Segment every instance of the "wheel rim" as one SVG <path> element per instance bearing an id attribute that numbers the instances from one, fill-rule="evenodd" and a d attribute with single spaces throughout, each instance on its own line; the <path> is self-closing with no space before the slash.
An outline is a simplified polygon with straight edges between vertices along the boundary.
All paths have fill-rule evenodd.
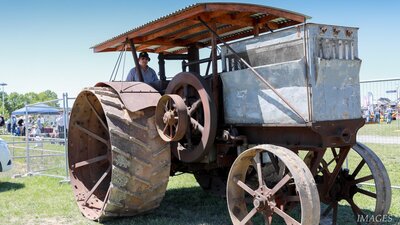
<path id="1" fill-rule="evenodd" d="M 233 225 L 258 223 L 261 224 L 271 224 L 276 217 L 280 217 L 286 224 L 319 224 L 319 201 L 317 189 L 311 173 L 305 164 L 299 157 L 289 150 L 281 147 L 270 145 L 261 145 L 245 151 L 239 155 L 232 166 L 228 176 L 227 193 L 227 198 L 228 208 Z M 274 164 L 275 168 L 279 178 L 274 183 L 266 182 L 263 168 L 268 164 Z M 256 177 L 255 185 L 248 181 L 252 173 L 248 171 L 254 165 Z M 280 169 L 275 166 L 280 164 L 280 160 L 285 166 L 285 173 L 279 174 Z M 271 158 L 270 163 L 263 162 L 260 155 L 264 158 L 266 153 Z M 298 217 L 292 209 L 299 205 L 301 213 Z M 253 203 L 250 207 L 246 204 L 246 197 Z M 261 216 L 261 220 L 254 219 L 256 214 Z"/>
<path id="2" fill-rule="evenodd" d="M 69 139 L 69 149 L 76 149 L 75 151 L 69 152 L 68 157 L 70 172 L 71 183 L 79 206 L 82 213 L 89 218 L 94 219 L 100 216 L 101 210 L 104 205 L 111 179 L 111 146 L 107 123 L 105 117 L 102 107 L 95 95 L 90 92 L 83 92 L 77 99 L 71 113 Z"/>
<path id="3" fill-rule="evenodd" d="M 159 101 L 156 108 L 156 122 L 157 130 L 161 138 L 166 142 L 177 141 L 181 140 L 185 135 L 188 124 L 188 112 L 185 104 L 182 98 L 178 95 L 171 94 L 162 96 Z"/>
<path id="4" fill-rule="evenodd" d="M 217 116 L 215 106 L 210 96 L 208 87 L 203 78 L 197 75 L 191 73 L 183 72 L 175 76 L 173 80 L 168 85 L 165 93 L 178 95 L 183 99 L 188 110 L 189 121 L 184 138 L 177 142 L 171 142 L 171 149 L 175 157 L 184 162 L 193 162 L 202 160 L 207 155 L 211 145 L 212 145 L 215 137 L 217 124 Z"/>
<path id="5" fill-rule="evenodd" d="M 330 191 L 326 189 L 327 182 L 332 174 L 333 169 L 337 166 L 335 161 L 339 158 L 339 154 L 336 148 L 331 148 L 328 155 L 324 157 L 317 171 L 316 180 L 321 196 L 321 202 L 327 205 L 321 215 L 324 221 L 328 221 L 332 224 L 337 224 L 338 216 L 340 212 L 339 202 L 347 203 L 353 214 L 354 220 L 347 222 L 352 222 L 355 220 L 357 224 L 365 224 L 369 223 L 370 219 L 379 216 L 387 215 L 391 202 L 391 196 L 390 181 L 386 170 L 382 162 L 373 151 L 366 146 L 360 143 L 356 143 L 352 148 L 354 152 L 350 151 L 349 155 L 352 159 L 347 168 L 341 169 Z M 374 187 L 373 189 L 360 183 L 371 183 Z M 362 203 L 364 207 L 363 210 L 360 205 Z"/>

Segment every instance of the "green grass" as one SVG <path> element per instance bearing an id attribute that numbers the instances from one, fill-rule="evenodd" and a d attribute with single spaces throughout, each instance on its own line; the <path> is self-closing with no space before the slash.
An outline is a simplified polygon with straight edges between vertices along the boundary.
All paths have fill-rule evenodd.
<path id="1" fill-rule="evenodd" d="M 366 124 L 359 130 L 358 134 L 361 135 L 365 135 L 384 136 L 399 136 L 400 134 L 400 120 L 395 120 L 391 122 L 393 123 L 387 124 L 386 122 L 371 124 Z"/>
<path id="2" fill-rule="evenodd" d="M 31 176 L 13 179 L 9 177 L 14 174 L 24 170 L 25 165 L 23 160 L 17 160 L 15 164 L 13 170 L 5 173 L 0 173 L 0 224 L 24 225 L 29 224 L 69 224 L 76 225 L 87 224 L 92 225 L 97 223 L 88 220 L 81 215 L 76 204 L 69 184 L 60 184 L 60 179 L 42 176 Z M 226 205 L 226 200 L 207 195 L 198 185 L 193 176 L 189 174 L 184 174 L 176 177 L 171 177 L 164 200 L 159 208 L 148 214 L 131 218 L 120 218 L 104 222 L 104 224 L 123 225 L 127 224 L 142 225 L 154 224 L 159 225 L 216 225 L 231 224 L 230 218 Z M 384 163 L 393 185 L 400 186 L 400 145 L 390 145 L 368 144 L 376 153 Z M 400 189 L 392 189 L 392 203 L 389 213 L 393 222 L 385 224 L 400 224 Z M 338 224 L 353 224 L 352 212 L 349 206 L 342 203 L 339 208 L 339 219 Z M 356 200 L 363 210 L 372 208 L 371 201 L 367 198 L 361 198 Z M 349 157 L 349 167 L 356 166 L 360 159 L 352 152 Z M 373 191 L 373 187 L 364 187 L 362 188 Z M 52 146 L 62 150 L 64 146 Z M 364 168 L 360 173 L 367 173 Z"/>

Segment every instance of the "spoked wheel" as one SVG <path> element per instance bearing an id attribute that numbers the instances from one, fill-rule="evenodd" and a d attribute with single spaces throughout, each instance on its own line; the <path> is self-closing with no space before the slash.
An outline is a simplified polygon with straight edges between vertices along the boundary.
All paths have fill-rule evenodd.
<path id="1" fill-rule="evenodd" d="M 168 85 L 166 92 L 168 94 L 175 94 L 180 96 L 183 100 L 187 108 L 188 120 L 188 126 L 184 137 L 180 140 L 176 142 L 171 142 L 171 149 L 175 157 L 184 162 L 194 162 L 202 160 L 207 155 L 211 145 L 213 144 L 216 133 L 217 124 L 217 116 L 215 106 L 210 95 L 210 91 L 204 79 L 200 76 L 192 73 L 182 72 L 175 76 Z"/>
<path id="2" fill-rule="evenodd" d="M 159 101 L 156 108 L 156 122 L 157 130 L 160 136 L 164 141 L 169 142 L 174 141 L 178 141 L 184 137 L 185 135 L 188 123 L 188 112 L 185 104 L 182 98 L 178 95 L 171 94 L 162 96 Z"/>
<path id="3" fill-rule="evenodd" d="M 239 155 L 233 164 L 229 173 L 227 188 L 227 200 L 228 208 L 233 225 L 246 224 L 271 224 L 280 220 L 287 224 L 293 224 L 314 225 L 319 223 L 320 206 L 317 188 L 311 173 L 301 159 L 290 150 L 282 147 L 271 145 L 260 145 L 247 150 Z M 270 170 L 272 164 L 274 170 Z M 274 177 L 276 179 L 268 179 Z"/>
<path id="4" fill-rule="evenodd" d="M 155 126 L 154 117 L 154 107 L 135 112 L 128 112 L 113 89 L 96 87 L 87 89 L 81 92 L 75 102 L 71 114 L 69 130 L 68 155 L 71 183 L 78 206 L 84 216 L 93 220 L 101 220 L 108 217 L 123 216 L 129 216 L 143 213 L 158 207 L 165 193 L 169 177 L 170 165 L 170 153 L 168 145 L 158 136 Z"/>
<path id="5" fill-rule="evenodd" d="M 326 153 L 317 171 L 317 175 L 315 178 L 320 194 L 321 201 L 328 206 L 323 211 L 321 217 L 321 224 L 337 224 L 338 215 L 345 215 L 346 211 L 352 212 L 354 219 L 350 217 L 345 223 L 354 224 L 367 224 L 374 219 L 381 218 L 387 215 L 391 202 L 391 186 L 388 174 L 382 162 L 373 151 L 361 143 L 357 143 L 351 148 L 355 151 L 350 151 L 348 157 L 349 162 L 348 165 L 336 165 L 340 157 L 340 151 L 334 147 L 328 150 L 331 154 Z M 334 170 L 337 166 L 341 168 L 330 190 L 326 188 Z M 339 207 L 340 202 L 344 205 L 343 207 Z"/>

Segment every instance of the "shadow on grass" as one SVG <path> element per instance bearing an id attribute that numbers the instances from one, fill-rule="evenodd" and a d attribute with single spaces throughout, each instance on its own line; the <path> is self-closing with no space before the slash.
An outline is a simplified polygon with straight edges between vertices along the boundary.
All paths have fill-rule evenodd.
<path id="1" fill-rule="evenodd" d="M 137 225 L 147 225 L 149 224 L 156 225 L 226 225 L 231 224 L 231 222 L 227 208 L 225 199 L 210 196 L 199 187 L 193 187 L 189 188 L 173 189 L 167 191 L 164 199 L 159 208 L 156 209 L 148 214 L 135 217 L 118 218 L 108 221 L 103 222 L 103 224 L 110 225 L 126 225 L 130 224 Z M 338 217 L 337 224 L 356 224 L 351 207 L 346 205 L 340 205 L 338 208 Z M 400 217 L 392 215 L 387 215 L 384 217 L 380 216 L 373 218 L 384 224 L 400 224 Z M 279 216 L 275 215 L 273 221 L 273 225 L 285 225 L 284 221 Z M 321 218 L 321 225 L 331 225 L 331 214 L 325 218 Z M 254 224 L 264 224 L 260 218 L 255 218 Z M 364 209 L 362 211 L 371 216 L 372 212 Z M 322 206 L 322 210 L 326 208 L 326 206 Z M 300 212 L 294 212 L 294 214 L 299 214 Z M 363 224 L 370 224 L 368 223 L 360 223 Z M 372 219 L 371 217 L 366 219 Z"/>
<path id="2" fill-rule="evenodd" d="M 0 180 L 0 193 L 3 192 L 12 191 L 10 190 L 14 191 L 25 187 L 25 185 L 20 183 L 5 182 L 1 182 Z"/>
<path id="3" fill-rule="evenodd" d="M 142 225 L 154 224 L 155 225 L 164 225 L 169 224 L 178 225 L 182 224 L 183 225 L 220 225 L 231 224 L 229 214 L 226 205 L 226 200 L 221 198 L 213 197 L 204 192 L 200 187 L 192 187 L 188 188 L 172 189 L 168 190 L 159 208 L 156 209 L 148 214 L 135 217 L 116 219 L 104 222 L 104 224 L 117 225 L 129 224 Z"/>

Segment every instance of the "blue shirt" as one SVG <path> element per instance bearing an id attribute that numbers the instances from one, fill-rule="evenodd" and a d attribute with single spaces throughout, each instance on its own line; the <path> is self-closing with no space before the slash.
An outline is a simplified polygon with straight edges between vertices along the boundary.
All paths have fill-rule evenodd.
<path id="1" fill-rule="evenodd" d="M 156 74 L 156 73 L 152 68 L 148 67 L 147 68 L 145 72 L 141 67 L 141 69 L 142 73 L 144 82 L 146 83 L 150 83 L 159 80 Z M 136 67 L 132 69 L 131 69 L 127 77 L 126 81 L 139 81 L 138 75 L 136 72 Z"/>

